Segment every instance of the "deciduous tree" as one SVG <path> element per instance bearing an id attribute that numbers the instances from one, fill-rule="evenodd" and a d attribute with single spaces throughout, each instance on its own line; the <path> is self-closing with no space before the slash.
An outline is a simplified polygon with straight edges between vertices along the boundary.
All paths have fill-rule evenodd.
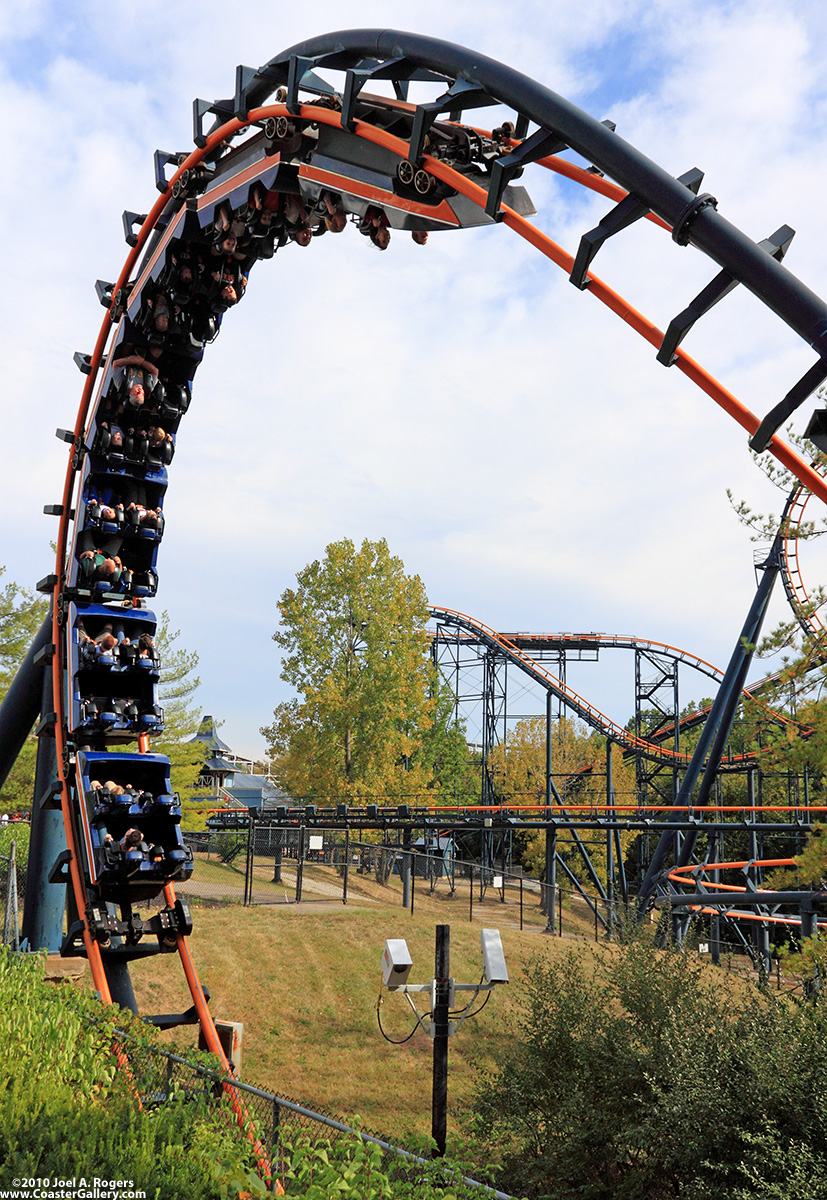
<path id="1" fill-rule="evenodd" d="M 262 729 L 284 787 L 297 797 L 367 796 L 392 798 L 419 793 L 433 780 L 433 764 L 423 750 L 436 705 L 434 673 L 426 653 L 427 597 L 420 577 L 406 574 L 401 559 L 391 554 L 385 540 L 363 542 L 358 550 L 350 538 L 328 545 L 323 559 L 314 561 L 297 574 L 297 587 L 285 590 L 278 603 L 282 626 L 272 636 L 283 652 L 281 677 L 295 688 L 299 697 L 276 707 L 273 723 Z"/>
<path id="2" fill-rule="evenodd" d="M 48 600 L 12 581 L 0 589 L 0 702 L 4 698 L 48 610 Z M 0 802 L 5 810 L 24 811 L 31 807 L 34 784 L 37 741 L 30 733 L 0 792 Z M 0 567 L 0 577 L 5 573 L 5 567 Z"/>

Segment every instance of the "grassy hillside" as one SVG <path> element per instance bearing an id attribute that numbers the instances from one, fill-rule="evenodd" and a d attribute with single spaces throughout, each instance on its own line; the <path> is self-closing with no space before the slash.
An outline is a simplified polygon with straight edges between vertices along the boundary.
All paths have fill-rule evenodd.
<path id="1" fill-rule="evenodd" d="M 411 981 L 426 982 L 434 973 L 434 925 L 450 923 L 452 973 L 458 982 L 475 982 L 481 977 L 480 927 L 500 927 L 512 979 L 519 975 L 521 962 L 530 954 L 555 955 L 572 943 L 513 928 L 513 913 L 504 914 L 496 899 L 474 907 L 474 924 L 469 923 L 467 906 L 443 897 L 417 897 L 414 915 L 385 900 L 388 891 L 370 881 L 359 881 L 363 895 L 345 907 L 338 903 L 218 908 L 195 907 L 192 948 L 201 979 L 212 991 L 211 1009 L 217 1018 L 244 1021 L 243 1078 L 349 1117 L 359 1113 L 364 1125 L 393 1137 L 430 1131 L 431 1042 L 421 1030 L 403 1046 L 390 1045 L 379 1032 L 375 1009 L 381 981 L 379 961 L 386 937 L 406 937 L 414 963 Z M 480 1016 L 466 1022 L 450 1046 L 450 1105 L 455 1115 L 470 1091 L 474 1062 L 493 1064 L 500 1039 L 510 1037 L 504 1020 L 514 1007 L 508 986 L 499 987 Z M 175 1011 L 190 1006 L 182 971 L 171 955 L 134 964 L 132 975 L 141 1012 Z M 413 1027 L 413 1016 L 403 997 L 385 992 L 381 1021 L 391 1037 L 402 1038 Z"/>

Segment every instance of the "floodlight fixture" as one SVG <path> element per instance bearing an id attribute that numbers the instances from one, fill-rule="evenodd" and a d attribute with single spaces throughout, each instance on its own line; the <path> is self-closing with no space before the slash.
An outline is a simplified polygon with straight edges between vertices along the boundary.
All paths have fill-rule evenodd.
<path id="1" fill-rule="evenodd" d="M 484 966 L 484 976 L 486 981 L 491 984 L 507 983 L 509 979 L 502 942 L 499 930 L 482 928 L 480 937 Z"/>
<path id="2" fill-rule="evenodd" d="M 405 939 L 387 939 L 381 958 L 381 964 L 385 986 L 389 988 L 395 988 L 407 983 L 412 965 L 412 960 Z"/>

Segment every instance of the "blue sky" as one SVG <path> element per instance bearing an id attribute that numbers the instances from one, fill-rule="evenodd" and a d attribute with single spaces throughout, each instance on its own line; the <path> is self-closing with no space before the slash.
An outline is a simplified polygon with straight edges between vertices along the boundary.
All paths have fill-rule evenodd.
<path id="1" fill-rule="evenodd" d="M 753 591 L 752 547 L 727 507 L 726 486 L 764 509 L 777 503 L 750 461 L 743 433 L 682 377 L 657 365 L 651 349 L 502 227 L 434 238 L 424 250 L 397 239 L 383 256 L 349 233 L 255 267 L 248 295 L 204 360 L 172 468 L 158 602 L 201 658 L 201 707 L 226 721 L 222 736 L 242 754 L 262 751 L 258 730 L 285 693 L 272 640 L 278 595 L 332 539 L 382 537 L 424 581 L 432 602 L 461 609 L 500 629 L 619 631 L 670 642 L 725 665 Z M 66 457 L 52 430 L 72 423 L 82 386 L 71 353 L 92 348 L 101 316 L 92 285 L 116 277 L 125 253 L 119 217 L 124 207 L 143 212 L 153 202 L 152 151 L 189 147 L 192 98 L 228 95 L 237 62 L 257 65 L 292 43 L 336 28 L 400 26 L 463 44 L 506 62 L 578 103 L 675 174 L 697 164 L 724 214 L 758 240 L 786 221 L 798 231 L 786 264 L 818 292 L 827 294 L 827 248 L 823 234 L 827 92 L 823 69 L 827 18 L 816 3 L 528 3 L 518 13 L 493 3 L 393 5 L 319 2 L 305 15 L 257 2 L 118 5 L 7 0 L 0 13 L 0 79 L 6 170 L 0 183 L 6 285 L 0 297 L 5 353 L 0 363 L 5 431 L 0 557 L 9 577 L 30 585 L 50 569 L 48 543 L 54 529 L 41 506 L 59 499 Z M 734 294 L 694 330 L 686 347 L 757 413 L 766 413 L 810 363 L 808 352 L 749 296 Z M 636 228 L 602 250 L 597 271 L 663 327 L 715 272 L 708 262 L 652 229 Z M 570 250 L 609 205 L 529 170 L 524 179 L 539 209 L 537 224 Z M 634 705 L 631 670 L 600 663 L 572 683 L 623 721 Z M 813 583 L 823 580 L 816 547 L 810 556 Z"/>

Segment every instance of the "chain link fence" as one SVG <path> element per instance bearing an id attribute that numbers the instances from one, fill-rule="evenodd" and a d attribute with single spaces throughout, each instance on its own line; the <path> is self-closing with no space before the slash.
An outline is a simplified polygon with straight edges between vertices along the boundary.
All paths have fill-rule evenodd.
<path id="1" fill-rule="evenodd" d="M 116 1031 L 139 1087 L 143 1104 L 148 1108 L 164 1103 L 175 1094 L 210 1096 L 216 1105 L 225 1106 L 228 1125 L 237 1118 L 235 1110 L 242 1109 L 255 1131 L 255 1136 L 271 1160 L 274 1175 L 283 1176 L 291 1145 L 300 1137 L 329 1142 L 344 1137 L 355 1137 L 378 1146 L 383 1153 L 383 1169 L 391 1178 L 415 1184 L 426 1172 L 431 1178 L 440 1165 L 391 1143 L 373 1132 L 351 1126 L 330 1114 L 311 1109 L 296 1101 L 222 1075 L 161 1048 L 140 1042 L 128 1035 Z M 462 1176 L 451 1166 L 441 1166 L 444 1181 L 449 1184 L 453 1180 L 480 1189 L 481 1196 L 499 1200 L 514 1200 L 509 1195 L 477 1180 Z M 246 1136 L 239 1127 L 239 1139 Z"/>
<path id="2" fill-rule="evenodd" d="M 455 857 L 454 847 L 437 840 L 421 847 L 361 841 L 357 831 L 279 827 L 254 823 L 249 828 L 183 834 L 194 854 L 195 868 L 191 880 L 175 889 L 191 901 L 209 904 L 235 903 L 245 905 L 314 903 L 385 902 L 414 910 L 423 899 L 450 901 L 451 919 L 479 920 L 564 938 L 599 941 L 621 936 L 626 923 L 633 919 L 634 896 L 624 897 L 619 879 L 608 889 L 600 879 L 580 880 L 562 859 L 558 861 L 557 881 L 553 884 L 502 865 L 485 865 Z M 692 948 L 726 970 L 770 974 L 770 966 L 746 937 L 722 920 L 715 936 L 696 921 L 690 930 Z M 669 919 L 663 909 L 651 909 L 645 918 L 650 924 Z M 771 971 L 780 974 L 776 958 Z"/>
<path id="3" fill-rule="evenodd" d="M 15 950 L 19 948 L 20 941 L 19 926 L 19 917 L 23 899 L 19 889 L 16 844 L 13 840 L 10 844 L 8 855 L 0 854 L 0 900 L 2 904 L 2 942 Z"/>

